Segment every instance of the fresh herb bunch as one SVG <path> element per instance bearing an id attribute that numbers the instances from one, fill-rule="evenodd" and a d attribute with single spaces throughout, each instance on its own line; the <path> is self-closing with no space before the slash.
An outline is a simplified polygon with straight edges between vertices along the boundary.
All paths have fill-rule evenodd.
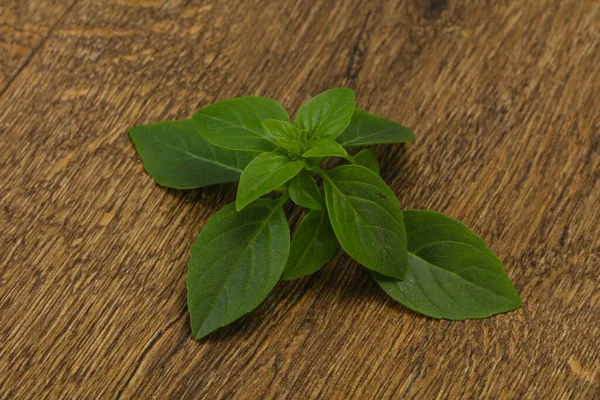
<path id="1" fill-rule="evenodd" d="M 239 180 L 236 201 L 224 207 L 209 220 L 192 246 L 187 277 L 188 303 L 193 337 L 199 339 L 236 320 L 262 303 L 282 276 L 289 281 L 315 273 L 331 260 L 339 243 L 345 252 L 372 272 L 373 277 L 388 295 L 410 309 L 431 317 L 455 320 L 486 317 L 519 308 L 521 301 L 498 259 L 481 238 L 461 223 L 437 212 L 424 210 L 402 210 L 394 193 L 379 176 L 379 165 L 373 152 L 365 148 L 352 157 L 345 149 L 376 144 L 414 141 L 414 134 L 406 127 L 355 108 L 354 92 L 346 88 L 337 88 L 318 94 L 300 108 L 293 124 L 280 104 L 268 98 L 246 96 L 216 103 L 200 110 L 190 120 L 165 122 L 131 128 L 129 132 L 147 171 L 160 185 L 180 189 L 190 189 Z M 307 211 L 291 242 L 288 223 L 282 207 L 289 199 Z M 328 157 L 339 157 L 347 163 L 328 170 L 320 167 Z M 261 198 L 272 192 L 281 193 L 276 199 Z M 314 179 L 320 176 L 323 188 Z"/>

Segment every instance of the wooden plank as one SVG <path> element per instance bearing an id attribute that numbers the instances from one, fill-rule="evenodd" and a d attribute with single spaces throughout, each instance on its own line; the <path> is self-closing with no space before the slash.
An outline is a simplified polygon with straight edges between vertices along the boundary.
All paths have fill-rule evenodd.
<path id="1" fill-rule="evenodd" d="M 56 25 L 60 23 L 62 17 L 66 15 L 75 4 L 74 0 L 56 0 L 41 2 L 34 4 L 17 0 L 2 0 L 0 14 L 0 94 L 8 87 L 19 73 L 30 61 L 36 52 L 45 42 Z"/>
<path id="2" fill-rule="evenodd" d="M 18 21 L 29 18 L 42 39 L 22 44 L 2 30 L 2 41 L 38 50 L 0 63 L 6 89 L 0 97 L 0 398 L 254 398 L 597 398 L 600 394 L 600 211 L 600 44 L 598 24 L 600 5 L 592 0 L 489 1 L 362 1 L 326 2 L 278 1 L 80 0 L 69 9 L 33 0 L 9 4 L 3 18 Z M 344 84 L 357 92 L 358 105 L 414 128 L 419 140 L 408 146 L 377 146 L 385 178 L 406 208 L 433 208 L 460 219 L 485 238 L 503 261 L 524 301 L 523 310 L 485 320 L 461 322 L 437 321 L 421 317 L 388 300 L 365 271 L 340 252 L 324 271 L 297 282 L 282 282 L 259 309 L 200 343 L 191 340 L 185 302 L 185 272 L 190 244 L 210 215 L 234 198 L 234 185 L 184 192 L 159 189 L 144 172 L 126 133 L 127 126 L 189 116 L 196 108 L 243 93 L 273 97 L 293 112 L 314 93 Z M 13 19 L 17 3 L 24 16 Z"/>

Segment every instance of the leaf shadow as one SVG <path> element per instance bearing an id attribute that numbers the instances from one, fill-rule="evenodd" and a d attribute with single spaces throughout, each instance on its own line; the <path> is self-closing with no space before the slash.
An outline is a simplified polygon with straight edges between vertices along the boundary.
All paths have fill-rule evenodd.
<path id="1" fill-rule="evenodd" d="M 320 271 L 308 277 L 293 281 L 280 280 L 273 290 L 267 297 L 263 303 L 256 308 L 237 320 L 216 330 L 198 341 L 201 343 L 206 342 L 227 342 L 248 339 L 256 335 L 257 331 L 261 325 L 267 324 L 271 326 L 277 325 L 286 315 L 290 309 L 294 307 L 302 298 L 312 290 L 314 285 L 319 279 Z M 269 328 L 264 328 L 265 332 Z"/>
<path id="2" fill-rule="evenodd" d="M 426 316 L 409 309 L 389 297 L 379 286 L 368 269 L 360 265 L 344 252 L 340 248 L 334 259 L 328 267 L 332 271 L 323 280 L 322 284 L 323 290 L 328 290 L 337 291 L 336 295 L 345 303 L 350 304 L 355 304 L 364 301 L 370 302 L 374 301 L 382 303 L 387 307 L 397 312 L 399 316 L 406 314 L 427 318 Z M 337 268 L 345 271 L 343 276 L 334 272 Z"/>
<path id="3" fill-rule="evenodd" d="M 208 186 L 206 187 L 194 189 L 176 189 L 163 186 L 156 184 L 159 187 L 168 195 L 176 198 L 181 202 L 185 204 L 208 204 L 212 205 L 227 204 L 235 200 L 235 195 L 237 188 L 237 183 L 227 183 L 225 184 Z"/>
<path id="4" fill-rule="evenodd" d="M 381 174 L 382 179 L 387 182 L 393 177 L 401 173 L 404 177 L 414 165 L 409 162 L 410 156 L 410 152 L 407 150 L 408 146 L 404 143 L 400 143 L 393 145 L 380 145 L 372 146 L 371 148 L 375 153 L 380 166 Z"/>
<path id="5" fill-rule="evenodd" d="M 278 325 L 285 317 L 289 310 L 299 302 L 312 290 L 334 292 L 333 296 L 341 301 L 342 305 L 349 306 L 373 301 L 382 303 L 396 314 L 397 319 L 407 314 L 414 317 L 427 319 L 431 318 L 411 310 L 390 298 L 386 294 L 378 285 L 367 269 L 361 266 L 340 250 L 330 264 L 314 274 L 294 281 L 287 281 L 281 280 L 267 298 L 259 307 L 233 322 L 220 328 L 203 338 L 196 341 L 200 343 L 215 343 L 247 340 L 256 336 L 258 330 L 269 331 L 270 327 Z M 185 323 L 188 331 L 192 331 L 188 317 Z M 339 274 L 336 270 L 343 269 L 347 273 Z"/>

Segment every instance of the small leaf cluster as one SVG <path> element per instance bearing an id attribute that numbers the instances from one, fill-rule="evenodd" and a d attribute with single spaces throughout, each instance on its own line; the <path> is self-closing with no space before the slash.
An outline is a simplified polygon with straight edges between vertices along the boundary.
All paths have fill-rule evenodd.
<path id="1" fill-rule="evenodd" d="M 499 260 L 482 239 L 460 222 L 436 212 L 425 210 L 402 210 L 393 190 L 381 179 L 379 165 L 374 153 L 366 147 L 352 156 L 346 149 L 377 144 L 414 141 L 414 135 L 408 128 L 355 107 L 354 93 L 345 87 L 323 92 L 302 105 L 292 123 L 283 107 L 272 99 L 248 96 L 218 102 L 196 112 L 191 119 L 139 126 L 130 129 L 130 135 L 148 173 L 161 185 L 181 189 L 195 188 L 239 180 L 235 204 L 226 205 L 208 221 L 193 244 L 187 274 L 188 305 L 193 337 L 199 339 L 236 320 L 262 303 L 280 279 L 294 280 L 315 273 L 331 260 L 339 244 L 348 255 L 371 271 L 375 280 L 389 296 L 410 309 L 431 317 L 455 320 L 486 317 L 518 308 L 522 304 Z M 305 209 L 305 215 L 292 238 L 283 206 L 288 200 Z M 323 162 L 332 156 L 343 162 L 335 168 L 325 170 Z M 276 192 L 275 198 L 263 197 Z"/>

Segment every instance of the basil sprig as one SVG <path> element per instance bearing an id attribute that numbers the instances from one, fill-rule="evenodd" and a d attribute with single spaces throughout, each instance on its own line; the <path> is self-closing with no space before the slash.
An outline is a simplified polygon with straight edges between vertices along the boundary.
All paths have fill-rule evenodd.
<path id="1" fill-rule="evenodd" d="M 372 271 L 375 280 L 388 295 L 408 308 L 431 317 L 455 320 L 486 317 L 520 308 L 521 301 L 498 259 L 483 240 L 458 221 L 433 211 L 419 210 L 402 211 L 394 192 L 379 176 L 379 166 L 374 152 L 364 148 L 352 157 L 345 149 L 368 145 L 414 141 L 414 135 L 408 128 L 355 107 L 354 93 L 348 88 L 336 88 L 317 95 L 300 108 L 292 124 L 282 105 L 271 99 L 249 96 L 222 101 L 201 109 L 191 119 L 132 127 L 129 132 L 146 170 L 160 185 L 180 189 L 190 189 L 239 180 L 236 201 L 217 212 L 204 227 L 192 247 L 187 276 L 188 303 L 193 337 L 199 339 L 232 322 L 259 306 L 281 278 L 293 280 L 315 273 L 331 260 L 338 246 L 359 263 Z M 307 210 L 290 243 L 289 226 L 282 207 L 289 200 Z M 328 157 L 336 157 L 346 163 L 327 171 L 321 166 Z M 272 192 L 280 193 L 275 199 L 261 198 Z"/>

